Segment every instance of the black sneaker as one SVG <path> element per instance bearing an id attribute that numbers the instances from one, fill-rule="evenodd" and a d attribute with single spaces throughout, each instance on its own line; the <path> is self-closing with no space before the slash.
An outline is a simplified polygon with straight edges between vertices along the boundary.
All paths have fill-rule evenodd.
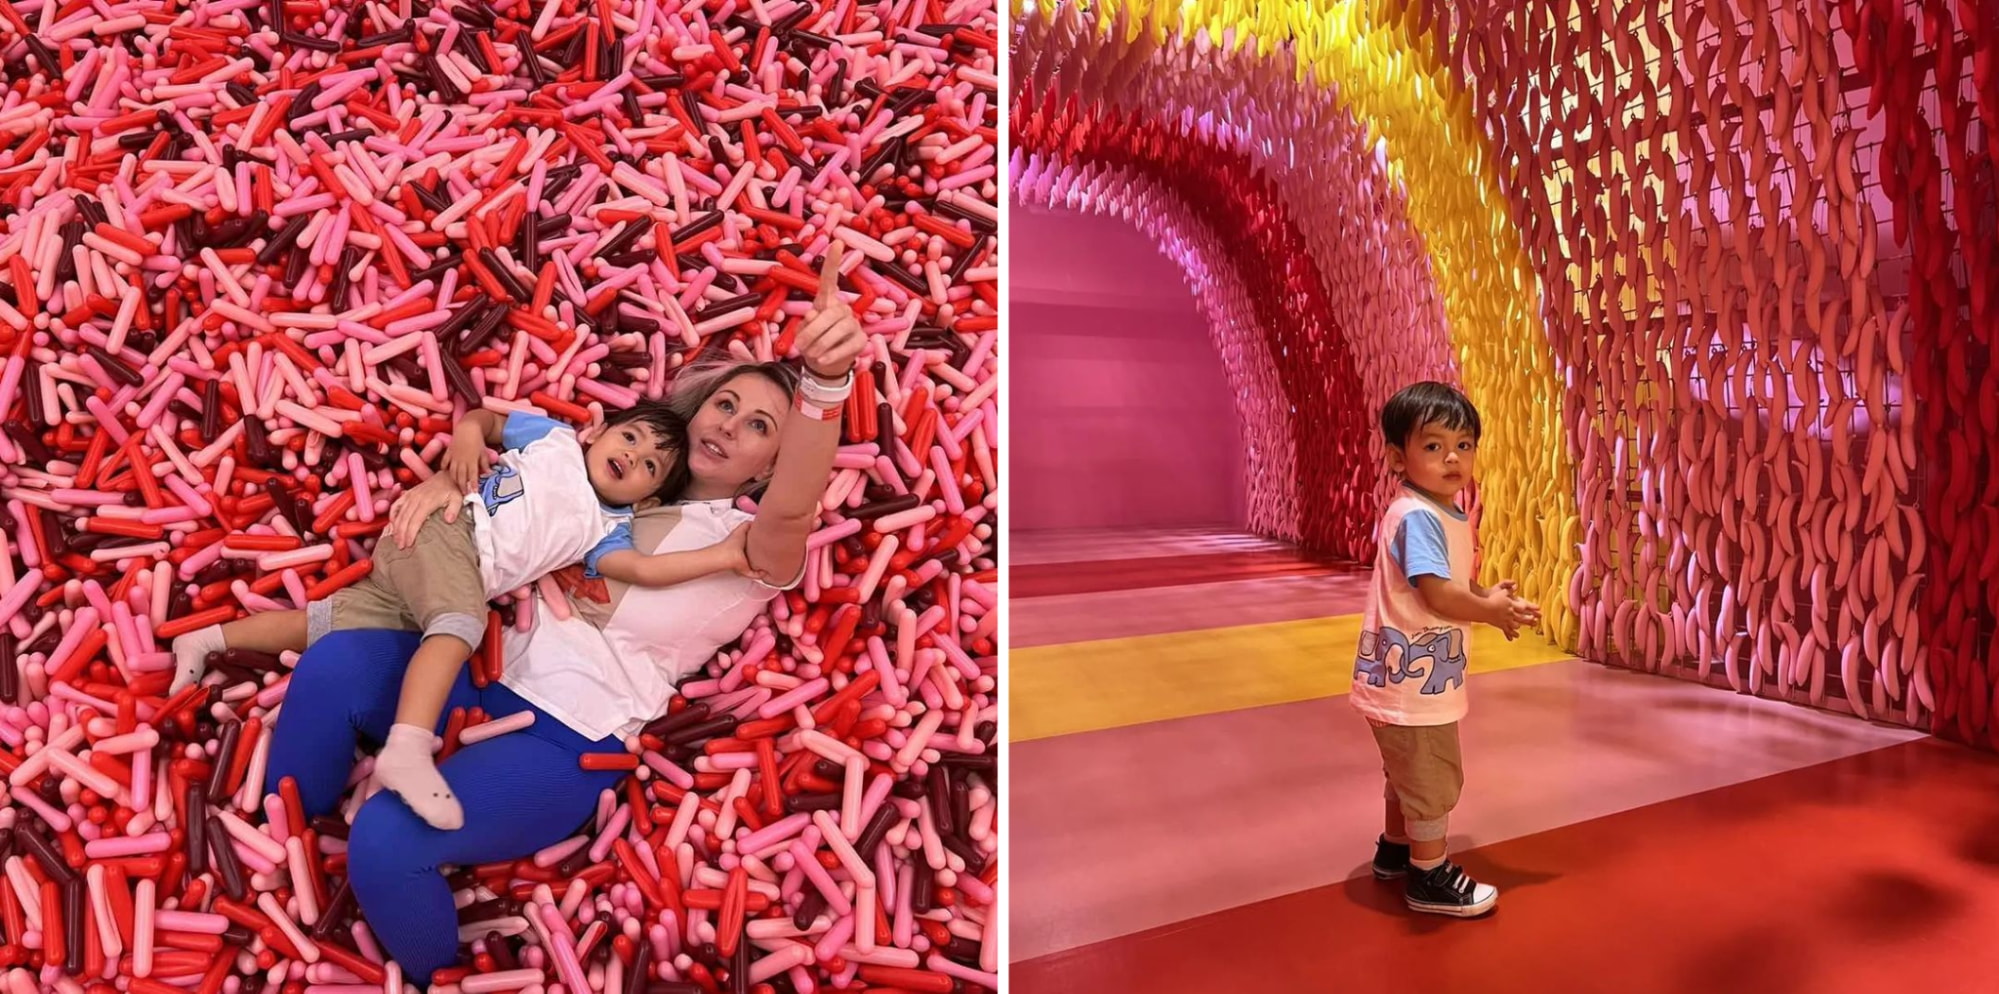
<path id="1" fill-rule="evenodd" d="M 1498 892 L 1495 887 L 1475 881 L 1461 868 L 1448 860 L 1437 867 L 1426 871 L 1411 867 L 1406 882 L 1406 903 L 1414 911 L 1460 917 L 1476 917 L 1489 911 L 1495 906 Z"/>
<path id="2" fill-rule="evenodd" d="M 1391 843 L 1383 836 L 1378 839 L 1376 852 L 1372 866 L 1374 877 L 1378 880 L 1392 880 L 1402 878 L 1409 870 L 1410 847 L 1406 844 Z"/>

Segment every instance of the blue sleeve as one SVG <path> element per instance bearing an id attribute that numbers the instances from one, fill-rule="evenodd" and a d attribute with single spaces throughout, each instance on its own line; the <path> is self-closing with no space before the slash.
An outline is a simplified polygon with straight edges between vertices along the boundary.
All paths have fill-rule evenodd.
<path id="1" fill-rule="evenodd" d="M 1447 580 L 1451 578 L 1447 540 L 1441 521 L 1436 514 L 1426 509 L 1411 510 L 1401 520 L 1391 550 L 1391 554 L 1412 586 L 1419 577 L 1427 575 Z"/>
<path id="2" fill-rule="evenodd" d="M 622 550 L 630 550 L 635 548 L 630 523 L 626 522 L 619 525 L 585 555 L 586 577 L 595 578 L 599 576 L 597 566 L 602 557 L 611 552 Z"/>
<path id="3" fill-rule="evenodd" d="M 568 425 L 544 416 L 510 411 L 503 425 L 502 438 L 502 449 L 513 450 L 523 448 L 557 430 L 569 431 Z"/>

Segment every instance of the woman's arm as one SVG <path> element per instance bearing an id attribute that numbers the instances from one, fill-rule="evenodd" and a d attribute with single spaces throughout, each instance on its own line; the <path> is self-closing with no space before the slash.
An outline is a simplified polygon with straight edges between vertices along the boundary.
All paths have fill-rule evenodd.
<path id="1" fill-rule="evenodd" d="M 828 419 L 815 418 L 796 407 L 785 417 L 772 476 L 747 537 L 747 562 L 767 583 L 784 584 L 798 576 L 804 562 L 806 540 L 815 523 L 841 434 L 838 407 Z M 828 386 L 847 378 L 867 338 L 848 305 L 837 296 L 838 271 L 842 254 L 840 243 L 834 242 L 823 262 L 815 308 L 799 331 L 797 343 L 810 375 Z"/>

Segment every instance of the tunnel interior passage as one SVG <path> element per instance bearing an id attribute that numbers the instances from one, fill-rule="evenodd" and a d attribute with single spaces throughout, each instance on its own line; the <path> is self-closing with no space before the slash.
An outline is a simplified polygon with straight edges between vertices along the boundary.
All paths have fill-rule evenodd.
<path id="1" fill-rule="evenodd" d="M 1009 426 L 1017 481 L 1011 493 L 1011 526 L 1015 531 L 1245 526 L 1242 422 L 1209 338 L 1209 328 L 1179 268 L 1136 229 L 1110 216 L 1024 207 L 1011 213 L 1010 225 L 1026 239 L 1010 261 L 1010 339 L 1017 407 Z"/>

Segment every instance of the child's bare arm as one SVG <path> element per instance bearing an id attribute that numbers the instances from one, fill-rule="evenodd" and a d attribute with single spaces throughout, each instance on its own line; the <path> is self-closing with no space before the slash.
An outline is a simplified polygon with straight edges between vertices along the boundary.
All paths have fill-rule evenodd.
<path id="1" fill-rule="evenodd" d="M 1498 625 L 1504 612 L 1505 598 L 1487 590 L 1474 591 L 1475 584 L 1448 579 L 1430 573 L 1416 577 L 1417 590 L 1427 606 L 1438 615 L 1464 623 L 1481 623 Z"/>
<path id="2" fill-rule="evenodd" d="M 666 587 L 690 581 L 710 574 L 731 572 L 746 573 L 748 569 L 745 548 L 748 524 L 739 527 L 722 541 L 703 549 L 649 555 L 626 549 L 606 553 L 597 560 L 596 569 L 601 576 L 643 587 Z"/>
<path id="3" fill-rule="evenodd" d="M 1509 580 L 1488 589 L 1470 581 L 1462 585 L 1434 575 L 1425 575 L 1417 578 L 1419 594 L 1433 611 L 1450 619 L 1466 623 L 1483 623 L 1501 629 L 1509 640 L 1516 636 L 1520 628 L 1538 623 L 1539 607 L 1517 597 L 1517 585 Z"/>

